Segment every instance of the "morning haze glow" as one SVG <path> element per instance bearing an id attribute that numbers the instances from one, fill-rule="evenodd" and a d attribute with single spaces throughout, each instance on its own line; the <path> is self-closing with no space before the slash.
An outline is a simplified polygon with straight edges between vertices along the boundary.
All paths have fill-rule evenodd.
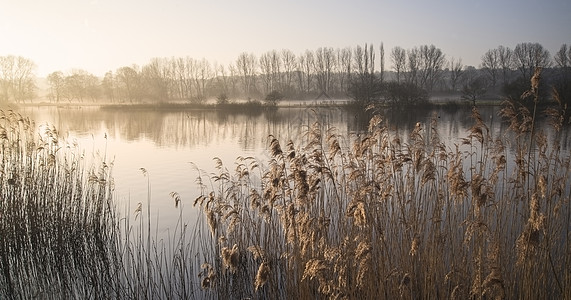
<path id="1" fill-rule="evenodd" d="M 2 0 L 0 6 L 0 56 L 13 55 L 26 57 L 37 64 L 36 75 L 43 76 L 55 71 L 67 72 L 73 69 L 83 69 L 99 76 L 123 66 L 144 65 L 156 57 L 188 57 L 226 64 L 234 63 L 241 52 L 248 52 L 258 56 L 266 51 L 288 49 L 297 54 L 322 47 L 345 48 L 368 43 L 378 46 L 382 41 L 387 52 L 397 45 L 406 49 L 420 45 L 433 44 L 441 49 L 447 57 L 462 58 L 464 64 L 478 67 L 485 52 L 500 45 L 512 47 L 521 42 L 538 42 L 553 54 L 562 44 L 571 42 L 571 2 L 567 1 L 364 1 L 269 1 L 255 0 L 233 1 L 110 1 L 100 0 L 10 1 Z"/>
<path id="2" fill-rule="evenodd" d="M 280 0 L 0 0 L 0 299 L 475 299 L 571 299 L 571 0 Z"/>

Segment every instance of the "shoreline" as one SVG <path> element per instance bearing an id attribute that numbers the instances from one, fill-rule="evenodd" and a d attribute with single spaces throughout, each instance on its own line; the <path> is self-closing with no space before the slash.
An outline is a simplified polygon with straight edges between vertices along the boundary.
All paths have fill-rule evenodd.
<path id="1" fill-rule="evenodd" d="M 126 109 L 143 110 L 241 110 L 245 109 L 266 110 L 274 110 L 280 108 L 289 108 L 293 107 L 304 108 L 326 108 L 339 107 L 354 108 L 358 105 L 352 100 L 344 99 L 346 100 L 284 100 L 276 105 L 269 105 L 260 101 L 244 102 L 234 102 L 225 104 L 207 103 L 199 104 L 195 103 L 181 102 L 143 103 L 111 103 L 81 102 L 61 103 L 43 102 L 21 103 L 0 103 L 0 107 L 14 108 L 23 107 L 53 107 L 67 109 L 96 108 L 110 110 Z M 456 99 L 432 99 L 425 103 L 404 106 L 387 104 L 381 102 L 381 107 L 406 107 L 461 106 L 472 106 L 471 101 Z M 498 98 L 494 100 L 483 100 L 477 101 L 477 106 L 499 106 L 505 101 Z"/>

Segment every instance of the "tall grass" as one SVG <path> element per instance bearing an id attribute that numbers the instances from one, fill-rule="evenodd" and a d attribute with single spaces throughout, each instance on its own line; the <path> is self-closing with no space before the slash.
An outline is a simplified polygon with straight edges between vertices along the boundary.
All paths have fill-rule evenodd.
<path id="1" fill-rule="evenodd" d="M 563 107 L 549 109 L 554 135 L 536 130 L 537 106 L 531 110 L 512 101 L 505 104 L 502 114 L 510 124 L 510 131 L 494 139 L 477 109 L 473 109 L 474 124 L 461 141 L 449 148 L 439 137 L 435 118 L 431 124 L 417 124 L 408 137 L 395 136 L 384 126 L 380 115 L 372 119 L 367 133 L 356 137 L 350 143 L 317 122 L 310 126 L 299 146 L 290 141 L 283 146 L 276 138 L 270 137 L 268 142 L 271 159 L 265 163 L 252 158 L 238 158 L 233 169 L 229 170 L 218 161 L 218 173 L 212 175 L 210 184 L 201 184 L 204 192 L 194 203 L 204 211 L 196 239 L 202 242 L 201 254 L 193 263 L 204 268 L 199 275 L 203 283 L 202 297 L 269 299 L 389 299 L 393 298 L 464 299 L 554 299 L 571 298 L 570 189 L 570 154 L 562 152 L 559 131 L 563 123 Z M 534 81 L 527 96 L 537 97 L 537 86 Z"/>
<path id="2" fill-rule="evenodd" d="M 32 121 L 13 111 L 0 111 L 0 299 L 182 299 L 192 298 L 194 273 L 190 261 L 190 244 L 187 240 L 186 225 L 179 223 L 173 234 L 161 239 L 152 230 L 150 216 L 150 198 L 137 203 L 136 208 L 126 207 L 127 215 L 122 217 L 113 197 L 114 184 L 111 174 L 112 164 L 108 162 L 105 152 L 86 155 L 77 144 L 66 142 L 53 126 L 41 125 L 39 132 Z M 184 218 L 181 209 L 180 220 Z"/>
<path id="3" fill-rule="evenodd" d="M 502 112 L 511 129 L 495 138 L 476 108 L 472 114 L 474 123 L 463 138 L 450 146 L 440 139 L 435 118 L 430 124 L 417 124 L 407 137 L 390 132 L 379 114 L 371 119 L 367 132 L 348 138 L 318 122 L 308 125 L 302 138 L 284 144 L 272 135 L 268 139 L 268 161 L 240 156 L 230 170 L 217 157 L 215 175 L 198 170 L 197 184 L 201 195 L 193 203 L 201 212 L 193 225 L 186 220 L 180 195 L 173 191 L 174 209 L 179 210 L 178 224 L 165 236 L 153 231 L 150 209 L 152 174 L 141 168 L 148 181 L 148 198 L 127 202 L 123 216 L 113 199 L 113 178 L 106 154 L 86 156 L 77 145 L 65 143 L 53 127 L 45 126 L 37 133 L 33 122 L 12 111 L 0 111 L 0 239 L 0 299 L 55 298 L 112 299 L 385 299 L 397 298 L 462 299 L 571 299 L 571 207 L 570 154 L 562 150 L 565 107 L 558 105 L 547 110 L 553 128 L 548 133 L 537 129 L 537 106 L 529 109 L 515 101 L 507 101 Z M 537 101 L 537 84 L 526 95 Z"/>
<path id="4" fill-rule="evenodd" d="M 70 299 L 84 294 L 90 298 L 102 298 L 114 289 L 114 278 L 118 263 L 117 258 L 108 248 L 117 237 L 112 224 L 114 212 L 110 199 L 112 184 L 109 177 L 109 168 L 104 161 L 99 165 L 86 166 L 86 160 L 75 145 L 68 145 L 60 141 L 57 131 L 52 127 L 46 126 L 36 137 L 35 123 L 12 111 L 0 111 L 0 214 L 0 297 L 10 299 L 48 298 L 55 295 Z"/>

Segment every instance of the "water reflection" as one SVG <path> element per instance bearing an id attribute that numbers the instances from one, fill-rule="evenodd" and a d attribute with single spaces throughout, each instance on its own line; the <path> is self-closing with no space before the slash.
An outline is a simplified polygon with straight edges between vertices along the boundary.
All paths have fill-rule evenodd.
<path id="1" fill-rule="evenodd" d="M 190 162 L 210 172 L 214 171 L 213 157 L 220 157 L 230 170 L 237 156 L 253 156 L 265 161 L 268 135 L 274 135 L 285 145 L 289 139 L 299 146 L 308 127 L 317 120 L 326 128 L 335 127 L 338 134 L 347 138 L 366 130 L 369 116 L 340 108 L 316 109 L 286 107 L 270 112 L 235 112 L 207 110 L 169 111 L 156 110 L 110 110 L 95 108 L 70 108 L 38 107 L 23 109 L 23 113 L 40 123 L 49 123 L 55 125 L 61 133 L 77 140 L 84 149 L 104 149 L 109 156 L 115 158 L 113 173 L 115 178 L 117 198 L 126 201 L 125 210 L 132 211 L 138 202 L 145 202 L 150 195 L 146 185 L 151 184 L 152 207 L 161 220 L 177 220 L 178 213 L 168 195 L 176 190 L 189 204 L 201 193 L 194 181 L 197 175 Z M 470 107 L 455 107 L 423 108 L 408 110 L 396 110 L 388 109 L 381 111 L 386 126 L 405 141 L 417 122 L 423 124 L 429 140 L 431 119 L 435 117 L 440 138 L 451 150 L 467 135 L 468 129 L 474 124 Z M 478 108 L 493 138 L 508 140 L 507 125 L 499 117 L 499 107 L 490 106 Z M 562 152 L 569 151 L 569 129 L 561 133 Z M 140 168 L 145 168 L 150 174 L 148 179 L 141 175 Z M 548 131 L 544 120 L 539 123 L 538 129 Z M 171 224 L 160 225 L 165 231 Z M 189 214 L 194 214 L 190 204 L 188 206 Z"/>
<path id="2" fill-rule="evenodd" d="M 324 109 L 284 108 L 267 112 L 257 111 L 249 113 L 209 110 L 170 111 L 134 110 L 109 110 L 94 108 L 68 108 L 40 107 L 23 109 L 25 113 L 38 123 L 46 122 L 54 125 L 62 132 L 70 132 L 79 136 L 96 134 L 103 131 L 112 137 L 127 142 L 145 139 L 151 140 L 159 147 L 189 147 L 206 146 L 219 141 L 232 141 L 237 142 L 241 150 L 250 151 L 265 147 L 266 137 L 271 134 L 283 140 L 297 140 L 313 122 L 318 121 L 329 127 L 335 127 L 341 136 L 366 131 L 369 115 L 339 108 Z M 417 122 L 428 126 L 432 118 L 436 118 L 438 122 L 438 131 L 441 136 L 452 140 L 464 134 L 474 123 L 470 107 L 460 106 L 423 108 L 403 110 L 395 109 L 386 109 L 380 111 L 388 128 L 398 134 L 406 135 L 411 132 Z M 484 106 L 478 108 L 484 121 L 492 133 L 505 132 L 508 126 L 499 116 L 499 106 Z M 562 141 L 568 141 L 568 131 L 565 129 Z M 540 120 L 539 129 L 546 127 L 545 120 Z"/>
<path id="3" fill-rule="evenodd" d="M 226 111 L 211 111 L 199 110 L 177 111 L 121 110 L 109 110 L 93 108 L 84 108 L 70 109 L 47 107 L 39 108 L 28 108 L 23 111 L 38 122 L 54 124 L 62 132 L 70 132 L 79 136 L 89 135 L 105 131 L 111 137 L 129 142 L 145 139 L 151 140 L 159 147 L 189 147 L 206 146 L 216 142 L 234 140 L 238 142 L 242 150 L 249 151 L 265 146 L 266 137 L 271 134 L 284 139 L 296 139 L 302 132 L 306 128 L 315 121 L 319 121 L 328 126 L 336 127 L 341 135 L 365 129 L 362 120 L 341 109 L 332 109 L 316 110 L 300 108 L 286 108 L 275 111 L 246 113 L 234 113 Z"/>

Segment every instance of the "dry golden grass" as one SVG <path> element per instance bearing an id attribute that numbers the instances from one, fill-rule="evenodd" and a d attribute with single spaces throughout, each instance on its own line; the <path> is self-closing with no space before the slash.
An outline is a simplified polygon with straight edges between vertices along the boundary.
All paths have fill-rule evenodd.
<path id="1" fill-rule="evenodd" d="M 442 299 L 571 298 L 571 253 L 569 221 L 571 217 L 569 154 L 561 150 L 562 108 L 552 108 L 548 111 L 555 135 L 549 135 L 536 129 L 536 107 L 531 110 L 512 100 L 501 111 L 511 130 L 495 138 L 477 110 L 473 109 L 474 124 L 463 139 L 450 148 L 440 140 L 435 119 L 428 125 L 417 123 L 408 136 L 397 136 L 384 126 L 380 115 L 371 119 L 367 133 L 346 140 L 318 122 L 309 125 L 300 146 L 289 141 L 284 149 L 277 138 L 270 136 L 268 143 L 271 159 L 266 162 L 236 163 L 246 167 L 250 177 L 244 180 L 244 171 L 232 173 L 223 168 L 213 177 L 221 185 L 210 192 L 219 200 L 205 212 L 213 211 L 219 223 L 216 228 L 229 244 L 244 245 L 250 252 L 240 257 L 239 275 L 222 279 L 210 295 L 254 298 L 301 299 L 324 297 L 334 299 L 421 298 Z M 238 228 L 228 229 L 229 215 L 240 217 Z M 537 97 L 537 75 L 528 94 Z M 211 254 L 200 259 L 213 263 L 219 258 Z"/>

